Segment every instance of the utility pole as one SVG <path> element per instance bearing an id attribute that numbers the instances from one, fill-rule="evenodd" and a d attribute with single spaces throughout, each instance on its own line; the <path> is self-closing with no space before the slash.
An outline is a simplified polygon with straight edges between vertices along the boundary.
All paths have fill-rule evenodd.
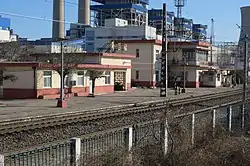
<path id="1" fill-rule="evenodd" d="M 245 35 L 244 40 L 244 75 L 243 90 L 243 99 L 242 114 L 242 129 L 244 129 L 245 123 L 245 116 L 244 118 L 246 106 L 247 91 L 246 86 L 247 88 L 247 81 L 248 69 L 247 71 L 248 63 L 248 37 L 249 36 Z"/>
<path id="2" fill-rule="evenodd" d="M 213 59 L 213 49 L 212 45 L 213 47 L 214 37 L 214 20 L 212 17 L 211 22 L 211 30 L 210 43 L 211 47 L 210 45 L 210 61 L 212 65 Z"/>
<path id="3" fill-rule="evenodd" d="M 64 56 L 63 45 L 63 41 L 60 42 L 61 48 L 60 46 L 61 50 L 61 74 L 60 81 L 61 79 L 60 90 L 60 98 L 58 100 L 57 107 L 59 107 L 63 108 L 67 107 L 66 105 L 66 101 L 64 99 Z"/>
<path id="4" fill-rule="evenodd" d="M 186 66 L 187 64 L 186 59 L 186 55 L 183 55 L 183 89 L 181 91 L 182 93 L 186 93 L 186 88 L 185 90 L 186 86 Z"/>
<path id="5" fill-rule="evenodd" d="M 166 27 L 166 3 L 163 3 L 163 9 L 162 18 L 163 16 L 162 23 L 162 49 L 161 66 L 161 72 L 160 89 L 160 97 L 167 97 L 168 80 L 167 69 L 167 44 Z"/>

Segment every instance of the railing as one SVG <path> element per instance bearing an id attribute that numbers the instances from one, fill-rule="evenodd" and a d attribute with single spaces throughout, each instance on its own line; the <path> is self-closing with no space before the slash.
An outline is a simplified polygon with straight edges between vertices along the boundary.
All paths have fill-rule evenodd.
<path id="1" fill-rule="evenodd" d="M 54 165 L 101 165 L 103 161 L 103 156 L 112 151 L 116 153 L 120 151 L 124 152 L 128 152 L 135 148 L 140 148 L 146 146 L 150 143 L 154 143 L 160 140 L 163 152 L 166 154 L 168 150 L 168 146 L 171 142 L 167 139 L 169 138 L 168 134 L 171 130 L 167 123 L 167 120 L 159 121 L 161 120 L 153 120 L 148 122 L 136 124 L 132 126 L 126 126 L 109 130 L 94 133 L 75 138 L 62 142 L 39 147 L 31 148 L 17 152 L 0 155 L 0 166 L 18 166 L 49 165 L 47 166 Z M 202 119 L 209 120 L 209 124 L 214 134 L 215 129 L 218 124 L 230 132 L 241 130 L 244 126 L 245 120 L 246 119 L 244 111 L 242 107 L 241 101 L 237 101 L 222 105 L 208 108 L 174 116 L 174 120 L 181 124 L 188 129 L 189 143 L 191 145 L 195 144 L 195 139 L 197 135 L 196 129 L 201 125 Z M 116 163 L 116 165 L 121 165 L 121 158 L 114 158 L 113 160 L 108 162 Z"/>
<path id="2" fill-rule="evenodd" d="M 44 146 L 28 150 L 25 150 L 18 152 L 10 154 L 5 154 L 4 163 L 4 165 L 9 166 L 21 166 L 21 165 L 25 166 L 32 165 L 30 166 L 37 165 L 49 166 L 52 165 L 59 165 L 63 163 L 66 164 L 70 164 L 67 159 L 69 159 L 71 154 L 70 151 L 71 147 L 71 143 L 70 141 L 66 141 L 61 143 Z"/>

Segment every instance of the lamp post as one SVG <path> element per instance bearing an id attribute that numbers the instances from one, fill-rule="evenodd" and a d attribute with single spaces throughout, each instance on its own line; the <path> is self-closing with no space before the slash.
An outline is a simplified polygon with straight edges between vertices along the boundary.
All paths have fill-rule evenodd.
<path id="1" fill-rule="evenodd" d="M 60 80 L 61 80 L 60 89 L 60 98 L 59 98 L 57 103 L 57 107 L 66 108 L 67 106 L 67 104 L 64 98 L 64 56 L 63 45 L 63 41 L 60 42 L 61 56 L 61 72 L 60 70 L 61 75 Z"/>

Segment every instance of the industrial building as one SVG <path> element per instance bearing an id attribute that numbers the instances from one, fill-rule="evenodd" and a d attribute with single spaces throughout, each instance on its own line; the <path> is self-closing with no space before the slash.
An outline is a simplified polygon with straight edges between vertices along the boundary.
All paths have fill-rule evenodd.
<path id="1" fill-rule="evenodd" d="M 207 25 L 197 24 L 193 24 L 192 33 L 193 34 L 192 39 L 196 40 L 203 41 L 207 40 L 207 27 L 208 29 Z"/>
<path id="2" fill-rule="evenodd" d="M 193 36 L 192 37 L 193 33 L 193 20 L 191 19 L 183 18 L 179 18 L 175 17 L 174 21 L 175 37 L 182 39 L 188 40 L 189 39 L 191 40 Z"/>
<path id="3" fill-rule="evenodd" d="M 115 18 L 119 18 L 128 21 L 128 25 L 134 25 L 138 26 L 143 25 L 148 25 L 147 20 L 148 22 L 148 10 L 149 0 L 99 0 L 91 0 L 100 4 L 90 6 L 91 11 L 93 11 L 93 17 L 94 26 L 106 26 L 105 24 L 105 20 L 108 19 Z"/>
<path id="4" fill-rule="evenodd" d="M 113 25 L 113 26 L 109 24 L 111 26 L 103 27 L 98 27 L 86 28 L 86 35 L 85 39 L 86 43 L 86 51 L 89 52 L 101 52 L 105 51 L 109 47 L 110 41 L 115 40 L 136 40 L 157 39 L 161 39 L 161 36 L 157 36 L 156 33 L 156 29 L 152 27 L 144 25 L 138 26 L 117 26 Z M 120 19 L 116 20 L 119 21 L 119 20 Z"/>
<path id="5" fill-rule="evenodd" d="M 155 27 L 158 35 L 161 35 L 162 33 L 162 19 L 163 21 L 162 13 L 162 9 L 152 9 L 148 11 L 148 21 L 149 25 Z M 169 37 L 174 36 L 174 12 L 167 12 L 167 36 Z"/>
<path id="6" fill-rule="evenodd" d="M 17 35 L 14 34 L 12 29 L 11 28 L 11 20 L 8 18 L 7 18 L 0 16 L 0 43 L 14 41 L 18 40 L 17 39 Z"/>
<path id="7" fill-rule="evenodd" d="M 59 42 L 55 42 L 51 39 L 53 38 L 43 38 L 36 40 L 29 40 L 26 38 L 19 38 L 18 41 L 21 44 L 25 46 L 28 46 L 30 50 L 29 51 L 33 53 L 57 53 L 61 52 L 61 43 Z M 73 39 L 75 40 L 70 40 L 64 41 L 64 45 L 63 43 L 64 48 L 64 52 L 72 53 L 73 52 L 84 52 L 85 47 L 83 39 Z"/>

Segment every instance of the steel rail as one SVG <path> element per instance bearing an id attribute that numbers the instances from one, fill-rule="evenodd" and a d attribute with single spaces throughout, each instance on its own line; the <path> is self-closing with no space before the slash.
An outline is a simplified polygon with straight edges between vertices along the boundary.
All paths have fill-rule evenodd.
<path id="1" fill-rule="evenodd" d="M 35 118 L 31 120 L 25 121 L 17 121 L 6 123 L 0 123 L 0 134 L 4 134 L 9 133 L 25 131 L 35 129 L 43 128 L 60 125 L 74 123 L 99 119 L 124 115 L 131 114 L 141 113 L 151 111 L 155 111 L 166 108 L 166 102 L 160 101 L 156 101 L 158 102 L 153 102 L 145 104 L 135 105 L 134 106 L 121 109 L 111 109 L 95 111 L 84 111 L 69 115 L 65 114 L 57 116 L 50 116 Z M 172 101 L 170 100 L 169 104 L 174 106 L 183 105 L 191 104 L 204 101 L 233 96 L 237 95 L 243 92 L 239 92 L 239 90 L 235 90 L 233 91 L 225 92 L 221 92 L 217 94 L 212 94 L 200 96 L 197 96 L 191 99 L 181 99 Z"/>
<path id="2" fill-rule="evenodd" d="M 115 113 L 115 109 L 110 109 L 112 110 L 104 110 L 92 111 L 92 110 L 74 114 L 69 114 L 71 115 L 66 114 L 55 116 L 49 116 L 37 118 L 29 119 L 28 120 L 14 121 L 4 122 L 0 123 L 1 128 L 0 129 L 4 128 L 10 125 L 12 126 L 18 124 L 18 126 L 27 126 L 28 121 L 29 122 L 33 123 L 41 121 L 42 121 L 43 124 L 46 120 L 46 123 L 50 123 L 49 120 L 52 120 L 53 122 L 58 121 L 64 121 L 67 119 L 80 119 L 78 118 L 82 116 L 80 115 L 84 115 L 84 119 L 86 115 L 91 116 L 89 117 L 96 116 L 96 114 L 97 114 L 102 116 L 109 113 L 110 111 L 114 113 Z M 218 98 L 225 97 L 225 95 L 222 95 L 221 93 L 219 94 L 214 94 L 206 96 L 201 96 L 194 98 L 190 99 L 184 103 L 184 101 L 182 100 L 170 102 L 170 104 L 175 105 L 185 104 L 189 104 L 201 101 L 208 100 L 208 98 L 213 99 Z M 161 102 L 153 103 L 145 105 L 139 106 L 135 106 L 140 108 L 138 109 L 143 109 L 145 108 L 141 106 L 147 106 L 145 107 L 151 106 L 155 106 L 164 105 L 167 103 L 163 103 L 161 100 Z M 226 94 L 228 95 L 227 96 L 232 96 L 236 94 L 237 93 L 231 92 Z M 136 107 L 128 107 L 124 110 L 120 109 L 119 110 L 123 111 L 127 111 L 127 109 L 134 108 Z M 238 91 L 237 94 L 239 93 Z M 23 123 L 24 125 L 21 124 Z"/>
<path id="3" fill-rule="evenodd" d="M 96 136 L 104 135 L 115 132 L 119 130 L 122 130 L 127 127 L 134 126 L 135 128 L 139 126 L 143 126 L 145 125 L 158 123 L 162 120 L 156 119 L 154 120 L 152 120 L 135 124 L 125 125 L 121 127 L 118 127 L 101 131 L 90 133 L 84 135 L 78 136 L 78 138 L 85 139 L 87 139 Z M 12 151 L 4 153 L 5 156 L 13 155 L 17 154 L 22 153 L 36 149 L 40 149 L 44 148 L 58 145 L 67 143 L 70 141 L 68 140 L 58 140 L 60 141 L 55 141 L 48 143 L 46 143 L 29 147 L 28 148 L 24 148 L 17 150 Z M 214 109 L 218 109 L 222 107 L 226 107 L 229 105 L 237 105 L 242 104 L 242 100 L 237 100 L 239 101 L 234 101 L 226 103 L 213 106 L 212 106 L 208 108 L 201 109 L 185 113 L 182 114 L 174 115 L 173 118 L 176 119 L 192 115 L 193 114 L 197 114 L 205 112 L 211 111 Z M 248 98 L 248 102 L 249 100 L 250 98 Z"/>

